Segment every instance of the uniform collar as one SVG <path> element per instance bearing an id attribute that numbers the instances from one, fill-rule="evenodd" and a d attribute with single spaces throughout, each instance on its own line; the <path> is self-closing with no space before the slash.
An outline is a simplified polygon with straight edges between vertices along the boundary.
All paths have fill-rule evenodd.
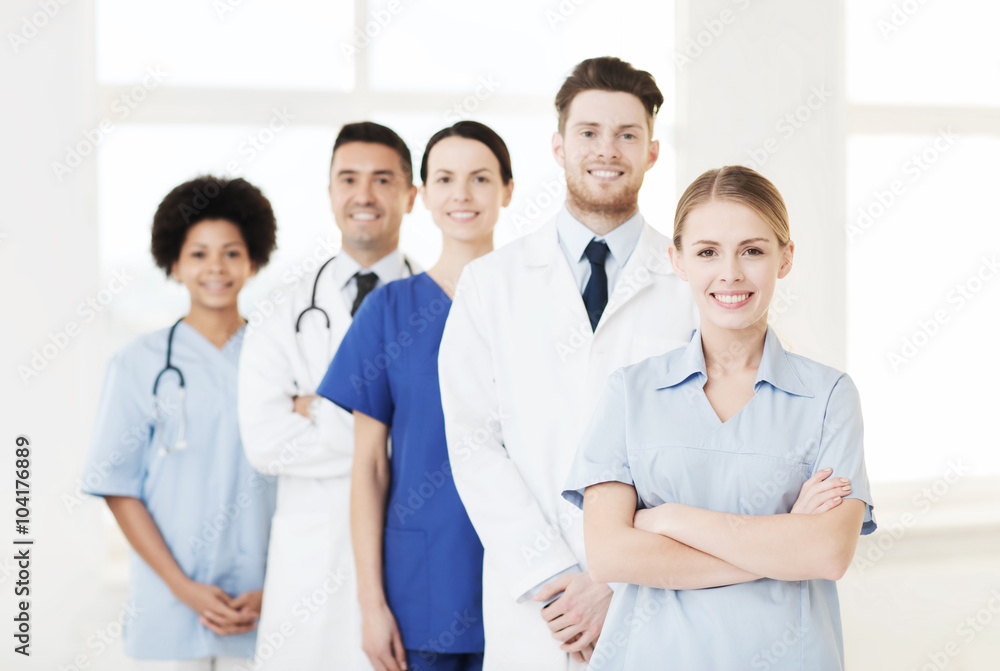
<path id="1" fill-rule="evenodd" d="M 755 393 L 761 383 L 765 382 L 776 388 L 794 395 L 809 397 L 815 396 L 800 380 L 791 365 L 788 354 L 784 349 L 773 329 L 769 326 L 766 333 L 763 353 L 754 385 Z M 701 374 L 702 385 L 707 378 L 707 372 L 702 344 L 700 328 L 699 328 L 683 351 L 659 377 L 658 390 L 678 385 L 696 374 Z"/>
<path id="2" fill-rule="evenodd" d="M 704 383 L 707 378 L 707 371 L 702 346 L 700 328 L 694 332 L 689 343 L 683 349 L 679 355 L 668 365 L 669 358 L 660 357 L 660 362 L 664 369 L 658 377 L 659 381 L 656 388 L 663 389 L 678 385 L 696 374 L 700 374 Z"/>
<path id="3" fill-rule="evenodd" d="M 584 253 L 587 246 L 595 237 L 606 242 L 619 268 L 623 267 L 637 245 L 644 222 L 638 210 L 633 216 L 606 235 L 598 236 L 572 215 L 564 204 L 556 218 L 557 235 L 569 252 L 570 258 L 578 262 L 584 260 Z"/>
<path id="4" fill-rule="evenodd" d="M 777 388 L 794 395 L 809 397 L 815 396 L 802 382 L 792 367 L 788 354 L 781 344 L 779 339 L 772 328 L 768 326 L 762 358 L 754 385 L 755 391 L 761 382 L 766 382 Z"/>

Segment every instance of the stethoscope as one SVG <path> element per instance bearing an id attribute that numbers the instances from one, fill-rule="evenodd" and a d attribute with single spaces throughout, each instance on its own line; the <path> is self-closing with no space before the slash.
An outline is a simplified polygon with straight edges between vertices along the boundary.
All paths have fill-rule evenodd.
<path id="1" fill-rule="evenodd" d="M 176 321 L 170 329 L 167 340 L 166 361 L 165 366 L 158 373 L 153 383 L 154 429 L 155 439 L 161 444 L 157 454 L 161 457 L 187 448 L 188 444 L 185 438 L 185 414 L 186 404 L 185 400 L 186 388 L 184 376 L 180 369 L 172 364 L 172 345 L 175 331 L 178 325 L 183 321 L 183 317 Z M 173 446 L 168 447 L 161 431 L 162 427 L 160 403 L 157 396 L 158 386 L 162 376 L 171 371 L 175 372 L 178 378 L 179 384 L 178 396 L 179 400 L 179 418 L 177 439 Z"/>
<path id="2" fill-rule="evenodd" d="M 336 258 L 336 254 L 323 264 L 319 269 L 314 280 L 314 284 L 312 290 L 310 305 L 301 311 L 295 322 L 295 327 L 296 337 L 299 334 L 301 321 L 305 314 L 313 310 L 317 311 L 324 317 L 326 328 L 329 331 L 331 327 L 331 321 L 327 312 L 316 304 L 316 296 L 318 287 L 323 270 Z M 413 270 L 409 260 L 404 256 L 403 262 L 407 269 L 409 276 L 413 277 Z"/>
<path id="3" fill-rule="evenodd" d="M 155 379 L 153 387 L 153 401 L 155 422 L 154 427 L 154 433 L 161 445 L 158 451 L 159 456 L 164 456 L 175 451 L 186 449 L 188 445 L 184 436 L 185 430 L 185 380 L 182 371 L 172 364 L 171 360 L 173 339 L 175 330 L 183 318 L 176 321 L 169 331 L 167 342 L 166 359 L 166 366 L 160 370 Z M 168 447 L 162 433 L 160 406 L 157 396 L 158 385 L 162 377 L 171 370 L 177 374 L 179 382 L 179 426 L 177 439 L 173 447 Z"/>

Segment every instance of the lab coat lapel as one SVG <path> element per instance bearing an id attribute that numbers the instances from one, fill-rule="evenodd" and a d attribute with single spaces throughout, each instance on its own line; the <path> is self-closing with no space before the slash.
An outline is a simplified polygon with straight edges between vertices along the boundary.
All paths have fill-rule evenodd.
<path id="1" fill-rule="evenodd" d="M 668 252 L 670 241 L 644 221 L 637 245 L 620 274 L 598 326 L 598 329 L 631 301 L 651 285 L 655 276 L 660 275 L 673 274 Z"/>
<path id="2" fill-rule="evenodd" d="M 526 239 L 520 255 L 520 262 L 531 282 L 550 289 L 538 293 L 550 300 L 552 309 L 548 314 L 570 319 L 572 323 L 589 322 L 585 307 L 572 272 L 559 245 L 555 220 L 552 220 Z"/>

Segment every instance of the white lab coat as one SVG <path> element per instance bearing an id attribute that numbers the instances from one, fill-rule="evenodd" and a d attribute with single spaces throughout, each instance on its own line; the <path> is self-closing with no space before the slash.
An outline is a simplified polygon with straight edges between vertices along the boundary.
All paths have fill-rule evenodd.
<path id="1" fill-rule="evenodd" d="M 444 333 L 439 356 L 440 383 L 450 459 L 456 486 L 485 548 L 484 583 L 485 668 L 489 670 L 549 671 L 584 668 L 561 651 L 527 592 L 575 563 L 586 568 L 581 513 L 559 496 L 583 433 L 609 374 L 618 368 L 686 344 L 696 324 L 696 310 L 687 284 L 673 274 L 668 255 L 669 240 L 644 222 L 637 246 L 618 277 L 596 331 L 592 331 L 578 286 L 558 242 L 554 220 L 539 230 L 469 264 L 462 275 Z"/>
<path id="2" fill-rule="evenodd" d="M 312 421 L 294 412 L 292 396 L 314 394 L 352 320 L 335 279 L 337 264 L 346 257 L 341 253 L 325 268 L 316 289 L 316 303 L 329 315 L 330 329 L 321 313 L 312 310 L 301 320 L 301 333 L 295 335 L 296 318 L 309 306 L 317 273 L 313 272 L 279 297 L 273 313 L 251 321 L 240 359 L 238 407 L 243 444 L 250 464 L 260 472 L 279 475 L 276 510 L 272 525 L 256 654 L 264 671 L 295 669 L 372 669 L 361 648 L 361 629 L 349 524 L 350 477 L 354 447 L 353 417 L 325 399 Z"/>

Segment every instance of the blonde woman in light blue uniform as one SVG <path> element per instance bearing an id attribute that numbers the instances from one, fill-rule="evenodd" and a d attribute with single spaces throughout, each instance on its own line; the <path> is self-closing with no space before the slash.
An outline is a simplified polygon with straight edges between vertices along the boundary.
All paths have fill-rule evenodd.
<path id="1" fill-rule="evenodd" d="M 574 462 L 563 496 L 583 508 L 587 558 L 592 575 L 603 581 L 619 583 L 589 669 L 770 669 L 774 671 L 837 671 L 845 665 L 836 581 L 847 571 L 859 537 L 876 529 L 864 459 L 861 411 L 857 389 L 847 374 L 785 351 L 766 319 L 776 282 L 791 270 L 794 249 L 784 202 L 774 185 L 753 170 L 737 166 L 706 172 L 686 190 L 677 208 L 671 258 L 677 274 L 689 284 L 700 311 L 701 326 L 687 346 L 619 370 L 612 375 Z"/>

